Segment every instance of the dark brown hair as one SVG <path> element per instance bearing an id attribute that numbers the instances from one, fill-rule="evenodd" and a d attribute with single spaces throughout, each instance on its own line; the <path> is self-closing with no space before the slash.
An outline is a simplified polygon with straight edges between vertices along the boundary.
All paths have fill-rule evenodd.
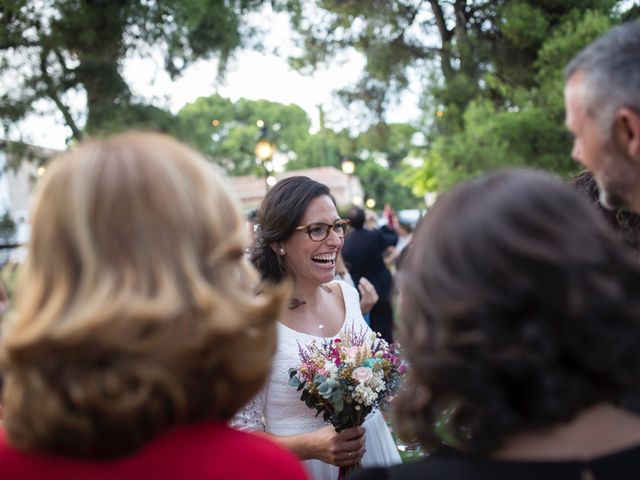
<path id="1" fill-rule="evenodd" d="M 640 267 L 585 198 L 549 175 L 527 170 L 501 171 L 463 185 L 443 196 L 426 216 L 415 235 L 409 259 L 400 276 L 402 297 L 399 336 L 411 367 L 406 389 L 400 396 L 397 413 L 404 431 L 410 430 L 425 446 L 434 446 L 445 440 L 471 453 L 484 454 L 498 447 L 508 435 L 570 420 L 576 413 L 599 402 L 612 401 L 640 386 Z"/>
<path id="2" fill-rule="evenodd" d="M 281 283 L 287 276 L 281 257 L 274 252 L 270 245 L 275 242 L 281 242 L 288 239 L 299 225 L 310 202 L 316 198 L 324 195 L 328 196 L 335 202 L 327 186 L 305 176 L 292 176 L 279 181 L 267 194 L 263 200 L 258 212 L 259 225 L 256 229 L 256 239 L 251 249 L 251 260 L 261 274 L 264 281 L 275 283 Z"/>

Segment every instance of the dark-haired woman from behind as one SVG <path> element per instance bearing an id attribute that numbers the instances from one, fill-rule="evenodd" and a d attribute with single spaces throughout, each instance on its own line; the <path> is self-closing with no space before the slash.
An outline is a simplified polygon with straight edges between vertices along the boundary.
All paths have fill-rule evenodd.
<path id="1" fill-rule="evenodd" d="M 397 412 L 404 435 L 410 434 L 435 453 L 418 463 L 364 472 L 360 479 L 404 479 L 423 478 L 469 480 L 637 480 L 640 469 L 640 417 L 616 407 L 620 398 L 640 387 L 640 266 L 585 198 L 546 174 L 524 170 L 498 172 L 458 187 L 440 199 L 419 227 L 407 265 L 401 272 L 401 321 L 399 333 L 410 367 L 406 388 L 397 400 Z"/>

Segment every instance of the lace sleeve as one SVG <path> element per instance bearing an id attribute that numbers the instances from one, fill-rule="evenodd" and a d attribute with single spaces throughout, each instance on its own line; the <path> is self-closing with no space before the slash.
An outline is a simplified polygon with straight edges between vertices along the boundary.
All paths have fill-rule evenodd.
<path id="1" fill-rule="evenodd" d="M 266 389 L 263 388 L 240 410 L 229 420 L 229 425 L 233 428 L 243 431 L 265 431 L 264 410 Z"/>

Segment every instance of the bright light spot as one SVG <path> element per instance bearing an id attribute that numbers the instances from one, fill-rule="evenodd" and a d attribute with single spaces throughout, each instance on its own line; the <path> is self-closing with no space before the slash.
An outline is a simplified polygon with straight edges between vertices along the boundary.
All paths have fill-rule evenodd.
<path id="1" fill-rule="evenodd" d="M 427 142 L 426 135 L 422 132 L 415 132 L 412 136 L 411 140 L 411 144 L 417 146 L 425 146 Z"/>
<path id="2" fill-rule="evenodd" d="M 427 207 L 431 207 L 435 202 L 438 196 L 437 192 L 428 192 L 424 194 L 424 200 Z"/>
<path id="3" fill-rule="evenodd" d="M 255 153 L 257 158 L 263 161 L 271 158 L 274 152 L 274 146 L 268 141 L 263 139 L 259 141 L 256 145 L 255 149 Z"/>
<path id="4" fill-rule="evenodd" d="M 220 125 L 220 121 L 217 119 L 213 119 L 211 123 L 212 123 L 212 126 L 216 127 Z"/>
<path id="5" fill-rule="evenodd" d="M 46 173 L 46 168 L 44 167 L 39 167 L 37 171 L 37 175 L 40 176 L 44 175 L 45 171 Z"/>
<path id="6" fill-rule="evenodd" d="M 362 206 L 363 202 L 363 198 L 361 196 L 357 195 L 353 197 L 353 204 L 357 206 Z"/>
<path id="7" fill-rule="evenodd" d="M 276 178 L 273 176 L 268 176 L 266 179 L 266 183 L 271 187 L 275 185 L 277 182 Z"/>
<path id="8" fill-rule="evenodd" d="M 444 111 L 440 110 L 439 109 L 436 113 L 436 116 L 440 118 L 444 116 Z"/>
<path id="9" fill-rule="evenodd" d="M 370 198 L 368 200 L 367 198 L 366 204 L 367 208 L 372 209 L 375 207 L 376 203 L 374 199 Z"/>
<path id="10" fill-rule="evenodd" d="M 262 128 L 264 125 L 264 121 L 262 120 L 257 120 L 256 125 L 260 128 Z"/>
<path id="11" fill-rule="evenodd" d="M 341 166 L 342 170 L 345 174 L 349 175 L 353 174 L 355 170 L 355 166 L 354 162 L 349 160 L 346 160 L 342 162 Z"/>

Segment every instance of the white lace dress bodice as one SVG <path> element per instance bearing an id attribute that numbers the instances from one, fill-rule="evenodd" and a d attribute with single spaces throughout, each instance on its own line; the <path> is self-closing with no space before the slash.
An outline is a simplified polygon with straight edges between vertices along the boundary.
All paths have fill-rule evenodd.
<path id="1" fill-rule="evenodd" d="M 247 431 L 264 431 L 276 435 L 294 435 L 314 431 L 328 425 L 320 416 L 316 417 L 315 412 L 307 407 L 300 399 L 300 392 L 288 385 L 289 369 L 299 367 L 299 345 L 305 345 L 314 339 L 322 342 L 323 338 L 294 330 L 278 322 L 278 344 L 270 377 L 264 389 L 237 414 L 230 423 L 235 427 Z M 376 409 L 365 420 L 364 426 L 366 430 L 366 452 L 362 462 L 364 466 L 386 466 L 402 462 L 382 414 Z M 341 288 L 345 306 L 345 318 L 341 328 L 335 336 L 325 338 L 333 339 L 346 329 L 354 327 L 356 331 L 369 328 L 363 318 L 360 309 L 358 292 L 352 287 L 341 281 L 333 282 Z M 336 480 L 339 468 L 317 460 L 308 460 L 304 462 L 313 480 Z"/>

